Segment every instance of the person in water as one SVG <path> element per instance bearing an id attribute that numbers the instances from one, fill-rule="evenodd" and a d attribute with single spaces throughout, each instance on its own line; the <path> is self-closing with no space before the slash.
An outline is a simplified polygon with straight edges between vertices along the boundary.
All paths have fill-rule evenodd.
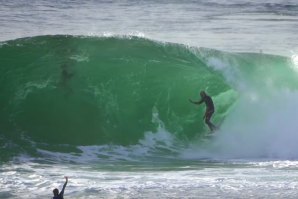
<path id="1" fill-rule="evenodd" d="M 213 101 L 210 96 L 207 95 L 205 91 L 202 91 L 200 92 L 201 100 L 197 101 L 197 102 L 190 99 L 189 100 L 191 103 L 199 105 L 200 104 L 204 102 L 206 106 L 206 110 L 204 115 L 203 118 L 211 131 L 211 132 L 215 130 L 216 130 L 216 126 L 210 122 L 210 120 L 213 114 L 215 109 L 214 110 L 214 105 Z"/>
<path id="2" fill-rule="evenodd" d="M 61 73 L 61 78 L 60 82 L 61 86 L 66 87 L 67 87 L 68 83 L 74 75 L 74 73 L 70 71 L 70 66 L 68 64 L 64 64 L 60 66 L 62 70 Z"/>
<path id="3" fill-rule="evenodd" d="M 68 178 L 66 175 L 65 178 L 66 180 L 60 193 L 59 192 L 59 191 L 56 187 L 53 191 L 54 196 L 53 199 L 63 199 L 64 191 L 66 186 L 68 182 Z"/>

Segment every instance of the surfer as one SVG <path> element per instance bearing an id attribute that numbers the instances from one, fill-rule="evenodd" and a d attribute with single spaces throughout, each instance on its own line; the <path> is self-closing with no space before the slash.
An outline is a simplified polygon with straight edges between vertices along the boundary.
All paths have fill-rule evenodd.
<path id="1" fill-rule="evenodd" d="M 66 175 L 65 178 L 66 180 L 60 193 L 59 192 L 59 191 L 56 187 L 53 191 L 54 196 L 53 199 L 63 199 L 64 191 L 66 186 L 68 182 L 68 178 Z"/>
<path id="2" fill-rule="evenodd" d="M 191 103 L 199 105 L 200 104 L 204 102 L 206 106 L 206 110 L 204 115 L 203 118 L 211 131 L 211 132 L 216 129 L 216 126 L 210 122 L 210 120 L 213 114 L 215 109 L 214 110 L 214 105 L 213 101 L 210 96 L 207 95 L 205 91 L 201 91 L 200 94 L 201 98 L 202 99 L 196 102 L 190 99 L 189 100 Z"/>
<path id="3" fill-rule="evenodd" d="M 61 65 L 62 72 L 61 73 L 61 80 L 60 82 L 63 87 L 66 87 L 68 82 L 69 82 L 69 81 L 74 75 L 74 73 L 69 71 L 69 67 L 68 64 L 65 64 Z"/>
<path id="4" fill-rule="evenodd" d="M 62 65 L 61 66 L 61 70 L 62 68 L 61 75 L 61 76 L 59 84 L 66 92 L 66 94 L 67 96 L 73 92 L 73 91 L 69 83 L 71 82 L 69 81 L 73 78 L 74 74 L 75 73 L 70 70 L 70 66 L 68 64 L 64 64 Z"/>

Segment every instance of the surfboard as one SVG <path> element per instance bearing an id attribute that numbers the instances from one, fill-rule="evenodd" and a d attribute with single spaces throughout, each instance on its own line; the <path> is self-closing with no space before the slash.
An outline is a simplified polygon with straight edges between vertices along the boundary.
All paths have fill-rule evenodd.
<path id="1" fill-rule="evenodd" d="M 205 134 L 205 137 L 214 137 L 215 135 L 215 133 L 209 133 Z"/>
<path id="2" fill-rule="evenodd" d="M 213 139 L 211 138 L 215 137 L 215 133 L 208 133 L 204 135 L 204 138 L 207 139 Z"/>

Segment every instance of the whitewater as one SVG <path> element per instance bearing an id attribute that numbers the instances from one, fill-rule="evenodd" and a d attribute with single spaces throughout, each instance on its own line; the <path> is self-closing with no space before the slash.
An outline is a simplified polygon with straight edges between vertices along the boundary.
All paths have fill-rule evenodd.
<path id="1" fill-rule="evenodd" d="M 297 124 L 298 112 L 298 42 L 296 34 L 298 25 L 298 4 L 294 1 L 219 1 L 66 1 L 59 2 L 45 1 L 18 1 L 11 2 L 1 1 L 0 10 L 0 198 L 51 198 L 53 188 L 63 189 L 64 176 L 70 177 L 65 192 L 64 198 L 296 198 L 298 185 L 298 128 Z M 205 110 L 204 105 L 198 106 L 189 103 L 189 99 L 198 100 L 200 90 L 204 90 L 213 98 L 216 111 L 211 120 L 220 127 L 212 137 L 208 137 L 209 130 L 202 118 Z"/>

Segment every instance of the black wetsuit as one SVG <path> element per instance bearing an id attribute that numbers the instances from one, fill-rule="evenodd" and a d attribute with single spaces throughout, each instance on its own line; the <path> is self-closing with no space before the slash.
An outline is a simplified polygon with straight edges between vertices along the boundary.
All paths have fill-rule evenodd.
<path id="1" fill-rule="evenodd" d="M 67 181 L 66 181 L 63 186 L 62 190 L 61 191 L 58 195 L 59 196 L 54 196 L 53 199 L 64 199 L 63 194 L 64 196 L 64 191 L 67 184 Z"/>
<path id="2" fill-rule="evenodd" d="M 216 126 L 210 122 L 211 116 L 213 115 L 214 111 L 214 106 L 213 101 L 210 96 L 206 95 L 198 102 L 196 103 L 200 104 L 204 102 L 205 102 L 206 107 L 206 111 L 204 117 L 206 125 L 207 124 L 211 131 L 215 130 L 216 128 Z"/>
<path id="3" fill-rule="evenodd" d="M 214 106 L 213 101 L 210 96 L 207 95 L 205 96 L 197 103 L 200 104 L 204 102 L 205 102 L 206 108 L 206 112 L 209 111 L 207 112 L 212 111 L 214 112 Z"/>

